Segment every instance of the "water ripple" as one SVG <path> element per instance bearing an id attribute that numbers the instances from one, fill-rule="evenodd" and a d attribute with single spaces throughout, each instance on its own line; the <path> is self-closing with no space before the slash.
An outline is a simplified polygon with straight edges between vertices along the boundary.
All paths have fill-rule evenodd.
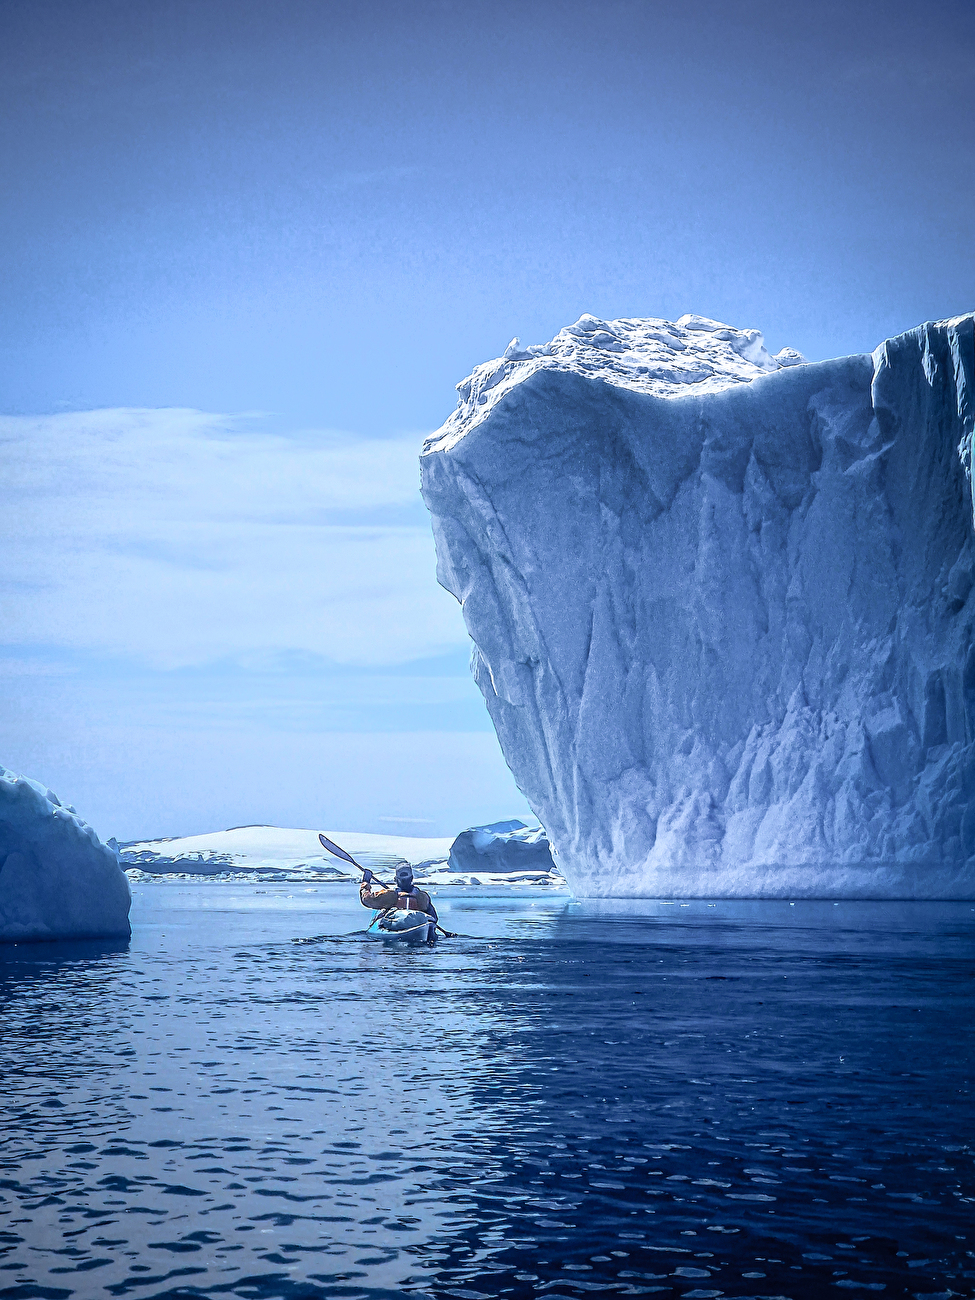
<path id="1" fill-rule="evenodd" d="M 322 929 L 321 914 L 278 909 L 271 890 L 263 920 L 248 892 L 214 888 L 231 941 L 222 945 L 203 894 L 148 885 L 136 901 L 150 938 L 130 949 L 11 950 L 0 965 L 3 1154 L 0 1158 L 0 1300 L 87 1300 L 100 1295 L 159 1300 L 228 1296 L 289 1300 L 317 1297 L 582 1296 L 588 1293 L 805 1300 L 841 1292 L 975 1296 L 973 1129 L 973 931 L 969 907 L 844 910 L 844 927 L 810 908 L 786 926 L 775 907 L 710 916 L 701 907 L 675 920 L 600 912 L 598 930 L 585 910 L 533 901 L 470 904 L 464 929 L 495 928 L 495 939 L 402 954 L 367 943 L 302 947 L 281 940 Z"/>

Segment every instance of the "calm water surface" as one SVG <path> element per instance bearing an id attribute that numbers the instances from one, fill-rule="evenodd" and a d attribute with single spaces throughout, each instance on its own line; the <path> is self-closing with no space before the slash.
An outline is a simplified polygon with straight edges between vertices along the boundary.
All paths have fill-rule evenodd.
<path id="1" fill-rule="evenodd" d="M 131 946 L 21 945 L 0 950 L 0 996 L 3 1156 L 0 1171 L 0 1300 L 375 1297 L 584 1297 L 589 1293 L 686 1297 L 975 1296 L 974 1095 L 975 912 L 970 904 L 818 903 L 575 904 L 554 896 L 438 896 L 447 926 L 477 937 L 404 952 L 352 937 L 294 946 L 292 936 L 354 930 L 365 917 L 347 886 L 137 885 Z"/>

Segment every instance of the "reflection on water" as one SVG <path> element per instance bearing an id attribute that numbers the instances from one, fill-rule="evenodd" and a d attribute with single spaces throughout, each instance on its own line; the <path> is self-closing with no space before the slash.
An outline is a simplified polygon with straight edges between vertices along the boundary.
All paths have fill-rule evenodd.
<path id="1" fill-rule="evenodd" d="M 131 947 L 22 945 L 0 952 L 4 1145 L 0 1185 L 0 1300 L 103 1297 L 452 1297 L 629 1295 L 817 1298 L 837 1294 L 975 1296 L 975 1193 L 972 1084 L 975 909 L 966 904 L 568 903 L 562 898 L 438 898 L 447 926 L 477 937 L 406 952 L 356 938 L 293 946 L 290 936 L 354 930 L 365 916 L 345 887 L 139 886 Z"/>

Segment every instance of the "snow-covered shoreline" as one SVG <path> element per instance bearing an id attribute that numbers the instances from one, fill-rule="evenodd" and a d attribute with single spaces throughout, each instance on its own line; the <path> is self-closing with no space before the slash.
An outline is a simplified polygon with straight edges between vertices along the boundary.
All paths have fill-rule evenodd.
<path id="1" fill-rule="evenodd" d="M 359 880 L 358 873 L 320 847 L 317 830 L 254 825 L 186 837 L 131 842 L 119 846 L 119 857 L 130 881 L 140 883 L 175 881 L 209 883 L 345 883 Z M 379 875 L 391 872 L 397 864 L 406 861 L 414 868 L 415 880 L 424 885 L 462 886 L 535 884 L 561 887 L 564 882 L 557 872 L 535 870 L 499 872 L 453 870 L 447 865 L 454 837 L 411 837 L 336 830 L 325 832 L 327 836 Z"/>
<path id="2" fill-rule="evenodd" d="M 273 872 L 225 872 L 209 875 L 175 872 L 155 875 L 130 867 L 124 872 L 131 885 L 166 888 L 177 885 L 211 886 L 270 885 L 289 885 L 340 886 L 352 883 L 351 877 L 343 878 L 301 875 L 285 871 Z M 474 890 L 534 890 L 541 889 L 569 893 L 568 883 L 557 873 L 458 873 L 452 871 L 448 873 L 432 873 L 415 876 L 415 881 L 435 894 L 454 892 L 461 894 Z"/>

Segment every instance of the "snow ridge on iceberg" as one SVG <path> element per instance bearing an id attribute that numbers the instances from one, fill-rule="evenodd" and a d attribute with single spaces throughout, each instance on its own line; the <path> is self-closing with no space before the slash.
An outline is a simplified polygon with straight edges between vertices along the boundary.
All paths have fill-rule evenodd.
<path id="1" fill-rule="evenodd" d="M 680 322 L 582 320 L 542 348 L 510 350 L 460 385 L 460 407 L 427 443 L 421 461 L 424 495 L 434 521 L 440 582 L 460 600 L 476 647 L 475 672 L 510 767 L 551 838 L 560 868 L 579 895 L 969 898 L 975 896 L 975 570 L 971 489 L 975 362 L 972 316 L 922 326 L 883 344 L 875 353 L 810 364 L 789 350 L 772 359 L 756 334 L 685 316 Z"/>
<path id="2" fill-rule="evenodd" d="M 661 319 L 622 319 L 607 321 L 584 314 L 576 323 L 561 330 L 551 342 L 520 349 L 520 340 L 514 337 L 501 358 L 480 365 L 456 387 L 461 397 L 456 411 L 425 445 L 424 451 L 446 450 L 484 419 L 510 390 L 541 370 L 556 370 L 616 384 L 631 390 L 667 397 L 686 394 L 691 384 L 698 393 L 718 391 L 785 367 L 803 363 L 805 359 L 795 349 L 783 348 L 775 357 L 768 353 L 760 330 L 740 330 L 697 315 L 684 315 L 675 324 Z"/>

